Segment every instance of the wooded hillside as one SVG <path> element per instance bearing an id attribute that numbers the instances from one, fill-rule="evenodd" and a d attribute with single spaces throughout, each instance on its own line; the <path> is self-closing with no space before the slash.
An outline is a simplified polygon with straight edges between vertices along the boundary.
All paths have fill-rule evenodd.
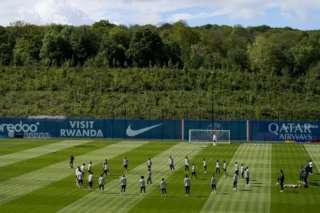
<path id="1" fill-rule="evenodd" d="M 183 22 L 158 26 L 118 26 L 105 21 L 101 21 L 89 26 L 73 26 L 59 25 L 37 26 L 19 22 L 7 27 L 0 27 L 0 116 L 56 115 L 151 119 L 160 118 L 177 119 L 181 118 L 208 119 L 320 119 L 320 31 L 303 31 L 287 28 L 273 28 L 266 26 L 251 27 L 206 25 L 199 27 L 189 27 Z"/>

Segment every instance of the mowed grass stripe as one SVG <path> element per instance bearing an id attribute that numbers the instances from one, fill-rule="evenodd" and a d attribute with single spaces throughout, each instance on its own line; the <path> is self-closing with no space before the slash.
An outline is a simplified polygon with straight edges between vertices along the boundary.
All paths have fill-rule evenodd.
<path id="1" fill-rule="evenodd" d="M 63 141 L 54 143 L 43 146 L 38 147 L 25 150 L 14 153 L 9 154 L 0 156 L 0 167 L 6 166 L 17 162 L 37 157 L 50 153 L 51 153 L 64 149 L 82 144 L 86 143 L 89 141 L 87 140 L 65 140 Z"/>
<path id="2" fill-rule="evenodd" d="M 6 171 L 0 173 L 0 182 L 17 176 L 37 170 L 58 162 L 61 161 L 67 162 L 71 154 L 77 157 L 79 155 L 101 148 L 105 147 L 106 145 L 110 145 L 113 143 L 109 142 L 96 141 L 94 142 L 90 142 L 65 149 L 55 152 L 39 156 L 40 157 L 33 158 L 23 161 L 19 161 L 19 162 L 2 167 L 1 168 L 2 171 Z"/>
<path id="3" fill-rule="evenodd" d="M 309 178 L 310 182 L 310 185 L 308 189 L 303 188 L 293 189 L 285 189 L 285 191 L 281 193 L 279 187 L 275 184 L 277 176 L 278 178 L 280 168 L 284 170 L 285 178 L 285 184 L 297 184 L 299 179 L 299 175 L 300 167 L 306 164 L 311 158 L 305 149 L 304 145 L 290 144 L 285 145 L 273 145 L 272 152 L 272 171 L 273 183 L 272 187 L 271 208 L 271 213 L 283 212 L 281 213 L 306 212 L 311 213 L 319 211 L 320 191 L 319 181 L 320 177 L 317 172 Z M 313 170 L 317 171 L 317 166 L 315 165 Z"/>
<path id="4" fill-rule="evenodd" d="M 70 170 L 68 166 L 68 161 L 66 161 L 57 163 L 41 169 L 16 177 L 10 179 L 6 181 L 0 182 L 0 205 L 14 199 L 38 189 L 46 186 L 52 183 L 60 180 L 70 175 L 70 174 L 74 174 L 74 170 Z M 80 156 L 76 157 L 75 161 L 77 165 L 78 164 L 89 161 L 98 162 L 102 161 L 106 156 L 113 157 L 138 147 L 146 143 L 147 142 L 120 142 L 85 154 Z"/>
<path id="5" fill-rule="evenodd" d="M 314 165 L 319 169 L 320 167 L 320 145 L 316 144 L 318 145 L 312 144 L 305 144 L 304 146 L 312 160 Z M 315 169 L 315 173 L 317 172 Z"/>
<path id="6" fill-rule="evenodd" d="M 42 146 L 47 145 L 51 143 L 57 142 L 59 140 L 37 139 L 33 140 L 27 139 L 0 139 L 0 156 L 12 153 L 21 151 L 27 149 L 29 149 Z"/>
<path id="7" fill-rule="evenodd" d="M 55 212 L 60 209 L 77 200 L 91 192 L 86 186 L 82 189 L 78 189 L 75 184 L 74 171 L 70 171 L 70 175 L 62 180 L 53 183 L 47 186 L 32 192 L 26 195 L 0 206 L 0 212 L 40 212 L 38 213 L 47 212 Z M 93 187 L 97 189 L 97 180 L 102 171 L 102 161 L 107 157 L 110 165 L 111 176 L 107 176 L 107 182 L 118 178 L 122 173 L 122 159 L 126 156 L 129 160 L 129 171 L 133 169 L 138 165 L 146 161 L 146 156 L 152 157 L 176 144 L 177 143 L 162 143 L 155 142 L 151 143 L 146 143 L 142 145 L 114 157 L 114 155 L 102 155 L 101 161 L 94 161 L 93 168 L 95 182 Z M 86 185 L 87 177 L 87 173 L 84 179 Z M 89 159 L 85 160 L 89 162 Z"/>
<path id="8" fill-rule="evenodd" d="M 168 183 L 168 196 L 164 198 L 160 198 L 159 184 L 159 180 L 155 181 L 156 186 L 156 190 L 153 190 L 149 195 L 144 197 L 139 203 L 132 208 L 129 212 L 151 212 L 155 213 L 164 212 L 168 213 L 183 212 L 199 212 L 206 201 L 211 192 L 210 183 L 211 176 L 215 171 L 215 164 L 216 160 L 225 160 L 229 162 L 237 149 L 239 145 L 237 144 L 230 145 L 226 145 L 210 146 L 203 150 L 194 157 L 193 156 L 192 162 L 196 165 L 197 171 L 197 178 L 192 178 L 191 191 L 191 196 L 185 196 L 184 191 L 183 181 L 185 174 L 184 168 L 181 168 L 167 179 Z M 208 159 L 208 173 L 204 174 L 202 162 L 203 158 Z M 222 173 L 221 176 L 216 178 L 223 178 Z"/>
<path id="9" fill-rule="evenodd" d="M 201 212 L 216 212 L 220 213 L 235 212 L 253 212 L 251 213 L 262 212 L 269 213 L 270 209 L 271 189 L 270 190 L 271 180 L 271 165 L 272 145 L 264 145 L 242 144 L 236 152 L 230 165 L 230 174 L 228 177 L 220 179 L 218 186 L 218 194 L 211 194 Z M 247 166 L 249 166 L 249 170 L 251 175 L 251 182 L 250 186 L 246 186 L 244 179 L 240 178 L 237 192 L 232 192 L 232 174 L 235 162 L 242 163 Z"/>
<path id="10" fill-rule="evenodd" d="M 232 178 L 232 173 L 234 169 L 234 163 L 237 162 L 237 158 L 245 151 L 241 148 L 239 147 L 242 145 L 240 145 L 234 154 L 230 162 L 228 162 L 228 169 L 227 171 L 228 175 L 229 176 L 220 178 L 217 184 L 217 188 L 218 194 L 223 195 L 227 190 L 231 190 L 232 188 L 225 180 L 227 177 L 228 179 Z M 214 208 L 215 209 L 216 202 L 215 195 L 211 194 L 213 195 L 210 195 L 203 206 L 201 210 L 201 212 L 205 212 L 210 210 Z"/>
<path id="11" fill-rule="evenodd" d="M 117 179 L 111 182 L 107 185 L 105 193 L 101 193 L 97 191 L 91 193 L 79 200 L 59 211 L 60 213 L 67 212 L 127 212 L 138 202 L 143 199 L 144 196 L 140 195 L 138 185 L 138 181 L 141 175 L 146 175 L 147 171 L 145 162 L 140 165 L 129 173 L 127 177 L 128 179 L 127 191 L 125 195 L 119 195 L 120 190 L 119 185 L 119 180 Z M 159 154 L 153 158 L 153 178 L 154 184 L 147 186 L 147 195 L 154 188 L 158 188 L 158 183 L 161 177 L 168 177 L 171 173 L 169 170 L 167 162 L 169 155 L 173 155 L 174 157 L 177 169 L 183 165 L 183 160 L 186 154 L 191 158 L 198 153 L 201 149 L 200 145 L 188 144 L 181 143 Z"/>

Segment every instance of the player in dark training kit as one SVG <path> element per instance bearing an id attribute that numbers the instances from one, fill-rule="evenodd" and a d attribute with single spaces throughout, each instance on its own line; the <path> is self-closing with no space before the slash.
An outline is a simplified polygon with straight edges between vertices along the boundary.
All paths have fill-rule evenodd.
<path id="1" fill-rule="evenodd" d="M 150 184 L 152 184 L 152 173 L 151 169 L 148 169 L 147 174 L 148 175 L 147 178 L 147 182 L 148 186 Z"/>
<path id="2" fill-rule="evenodd" d="M 70 168 L 72 168 L 73 170 L 74 166 L 74 156 L 72 155 L 71 154 L 69 164 Z"/>
<path id="3" fill-rule="evenodd" d="M 280 173 L 280 174 L 278 178 L 278 182 L 280 186 L 280 192 L 283 192 L 284 190 L 284 186 L 285 178 L 283 170 L 281 168 Z"/>
<path id="4" fill-rule="evenodd" d="M 172 156 L 170 154 L 168 162 L 169 163 L 169 167 L 170 171 L 174 171 L 175 169 L 174 160 Z"/>

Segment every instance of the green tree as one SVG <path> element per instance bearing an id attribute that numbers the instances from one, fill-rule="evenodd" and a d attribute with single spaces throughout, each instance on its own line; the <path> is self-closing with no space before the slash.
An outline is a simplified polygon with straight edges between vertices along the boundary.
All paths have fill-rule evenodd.
<path id="1" fill-rule="evenodd" d="M 319 47 L 320 49 L 320 34 L 313 34 L 313 36 L 306 35 L 305 37 L 298 42 L 295 46 L 291 48 L 291 52 L 293 57 L 294 65 L 293 73 L 296 75 L 300 75 L 305 73 L 308 69 L 312 63 L 317 62 L 320 58 Z"/>
<path id="2" fill-rule="evenodd" d="M 123 48 L 127 49 L 129 48 L 131 35 L 129 30 L 126 27 L 122 26 L 118 26 L 113 28 L 112 28 L 109 33 L 109 38 L 115 43 L 122 46 Z"/>
<path id="3" fill-rule="evenodd" d="M 71 59 L 72 53 L 72 49 L 70 44 L 59 32 L 55 31 L 50 31 L 45 34 L 43 41 L 43 44 L 40 52 L 40 56 L 44 63 L 45 64 L 51 66 L 53 65 L 60 66 L 66 61 Z"/>
<path id="4" fill-rule="evenodd" d="M 268 36 L 263 35 L 257 37 L 254 43 L 249 47 L 248 52 L 251 68 L 255 70 L 258 70 L 275 74 L 283 74 L 285 73 L 292 74 L 294 64 L 291 49 L 301 38 L 301 34 L 298 32 L 289 31 L 285 31 L 280 33 L 274 33 Z"/>
<path id="5" fill-rule="evenodd" d="M 85 26 L 79 26 L 81 27 L 74 28 L 71 33 L 70 40 L 71 47 L 72 49 L 72 53 L 73 63 L 76 65 L 83 65 L 86 61 L 88 59 L 96 56 L 99 47 L 98 38 L 97 36 L 89 27 Z"/>
<path id="6" fill-rule="evenodd" d="M 5 27 L 0 26 L 0 65 L 9 65 L 12 59 L 12 49 L 13 43 L 10 38 L 10 36 L 8 32 Z"/>
<path id="7" fill-rule="evenodd" d="M 129 58 L 132 62 L 135 65 L 139 67 L 144 67 L 158 65 L 162 65 L 164 61 L 164 45 L 158 33 L 154 30 L 147 27 L 136 30 L 134 34 L 130 43 L 130 48 L 129 48 L 127 53 Z"/>
<path id="8" fill-rule="evenodd" d="M 40 59 L 40 51 L 42 44 L 41 38 L 39 37 L 31 37 L 29 38 L 25 37 L 17 40 L 16 43 L 13 54 L 14 63 L 17 65 L 25 65 L 36 64 Z"/>
<path id="9" fill-rule="evenodd" d="M 234 26 L 232 30 L 227 39 L 226 38 L 227 52 L 227 57 L 231 63 L 232 65 L 236 65 L 242 67 L 240 68 L 245 69 L 248 67 L 247 46 L 252 42 L 253 38 L 249 31 L 241 26 Z"/>
<path id="10" fill-rule="evenodd" d="M 115 41 L 106 36 L 107 37 L 103 38 L 101 44 L 99 52 L 96 58 L 98 65 L 106 66 L 111 67 L 117 67 L 122 66 L 122 67 L 126 65 L 126 50 L 124 46 L 115 42 Z"/>

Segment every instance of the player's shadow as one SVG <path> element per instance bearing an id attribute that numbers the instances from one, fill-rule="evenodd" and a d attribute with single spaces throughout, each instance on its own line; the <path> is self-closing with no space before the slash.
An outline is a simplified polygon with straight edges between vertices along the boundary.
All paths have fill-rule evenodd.
<path id="1" fill-rule="evenodd" d="M 239 191 L 249 192 L 253 190 L 250 189 L 242 189 L 240 190 Z"/>
<path id="2" fill-rule="evenodd" d="M 253 188 L 260 188 L 264 187 L 263 183 L 261 182 L 254 182 L 251 184 Z"/>
<path id="3" fill-rule="evenodd" d="M 309 176 L 313 179 L 311 181 L 310 179 L 309 185 L 317 187 L 320 187 L 320 173 L 315 173 L 311 176 Z"/>
<path id="4" fill-rule="evenodd" d="M 310 181 L 309 183 L 311 186 L 320 187 L 320 180 L 312 180 L 314 181 Z"/>
<path id="5" fill-rule="evenodd" d="M 263 183 L 261 182 L 253 182 L 252 185 L 263 185 Z"/>
<path id="6" fill-rule="evenodd" d="M 261 185 L 252 185 L 253 188 L 263 188 L 265 186 Z"/>
<path id="7" fill-rule="evenodd" d="M 230 195 L 232 193 L 228 192 L 221 192 L 216 194 L 223 195 Z"/>

